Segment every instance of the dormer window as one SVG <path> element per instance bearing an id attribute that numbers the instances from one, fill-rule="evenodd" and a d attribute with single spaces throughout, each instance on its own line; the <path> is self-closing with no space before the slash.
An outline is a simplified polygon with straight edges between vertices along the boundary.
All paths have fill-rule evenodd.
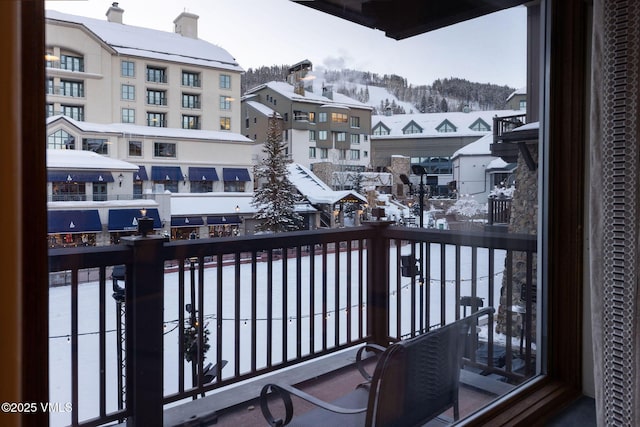
<path id="1" fill-rule="evenodd" d="M 423 129 L 413 121 L 412 121 L 402 129 L 404 135 L 405 134 L 413 134 L 422 133 Z"/>
<path id="2" fill-rule="evenodd" d="M 470 129 L 476 131 L 490 131 L 491 129 L 489 125 L 483 120 L 479 118 L 469 126 Z"/>
<path id="3" fill-rule="evenodd" d="M 436 127 L 436 130 L 441 133 L 454 132 L 458 131 L 457 130 L 457 129 L 450 121 L 445 119 L 440 125 Z"/>
<path id="4" fill-rule="evenodd" d="M 389 135 L 391 130 L 387 127 L 381 122 L 380 122 L 374 126 L 372 130 L 373 135 Z"/>

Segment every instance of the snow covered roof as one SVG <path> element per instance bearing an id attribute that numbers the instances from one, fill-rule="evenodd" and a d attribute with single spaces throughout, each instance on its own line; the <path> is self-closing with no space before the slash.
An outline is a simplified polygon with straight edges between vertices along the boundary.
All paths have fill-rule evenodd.
<path id="1" fill-rule="evenodd" d="M 236 212 L 241 215 L 249 213 L 252 214 L 257 210 L 251 205 L 253 198 L 253 193 L 227 193 L 186 193 L 182 194 L 178 193 L 172 193 L 171 198 L 171 214 L 175 216 L 186 215 L 208 215 L 227 214 Z"/>
<path id="2" fill-rule="evenodd" d="M 487 171 L 499 171 L 514 170 L 517 165 L 517 163 L 509 163 L 505 162 L 502 158 L 497 158 L 488 163 L 488 164 L 486 168 Z"/>
<path id="3" fill-rule="evenodd" d="M 243 70 L 229 52 L 222 48 L 204 40 L 185 37 L 180 34 L 139 27 L 58 12 L 53 10 L 46 10 L 46 18 L 50 20 L 66 22 L 82 25 L 120 55 L 140 57 L 184 63 L 201 66 L 225 69 L 242 72 Z"/>
<path id="4" fill-rule="evenodd" d="M 48 117 L 46 122 L 47 126 L 52 125 L 59 121 L 66 121 L 71 125 L 84 132 L 109 133 L 153 137 L 177 138 L 186 139 L 195 139 L 238 142 L 253 142 L 252 140 L 240 134 L 228 132 L 192 129 L 170 128 L 137 125 L 121 123 L 101 124 L 82 121 L 78 121 L 66 116 L 59 115 Z"/>
<path id="5" fill-rule="evenodd" d="M 508 116 L 513 115 L 513 110 L 489 110 L 487 111 L 453 112 L 439 113 L 399 114 L 390 116 L 380 115 L 376 115 L 372 116 L 372 130 L 381 122 L 389 131 L 389 135 L 371 135 L 371 139 L 406 138 L 441 137 L 481 136 L 490 132 L 493 126 L 493 117 Z M 407 127 L 412 121 L 422 129 L 422 133 L 403 134 L 403 129 Z M 438 127 L 445 122 L 446 120 L 457 129 L 452 132 L 438 132 Z M 488 126 L 488 130 L 484 131 L 473 130 L 469 128 L 479 120 L 481 120 Z"/>
<path id="6" fill-rule="evenodd" d="M 527 89 L 526 87 L 522 87 L 522 88 L 517 89 L 512 93 L 509 96 L 506 101 L 508 102 L 510 99 L 517 95 L 526 95 L 527 91 Z"/>
<path id="7" fill-rule="evenodd" d="M 254 94 L 266 88 L 268 88 L 276 92 L 292 101 L 319 104 L 323 107 L 346 108 L 350 107 L 371 110 L 371 107 L 358 101 L 336 92 L 333 92 L 332 99 L 314 92 L 306 91 L 303 96 L 294 92 L 294 86 L 288 83 L 271 81 L 267 83 L 257 86 L 247 91 L 246 95 Z"/>
<path id="8" fill-rule="evenodd" d="M 539 122 L 531 122 L 524 125 L 518 127 L 512 130 L 512 132 L 519 132 L 539 129 Z"/>
<path id="9" fill-rule="evenodd" d="M 334 191 L 307 168 L 297 163 L 292 163 L 287 166 L 289 173 L 289 178 L 292 183 L 303 196 L 312 204 L 333 204 L 345 198 L 355 198 L 366 204 L 367 200 L 363 196 L 356 192 L 352 191 Z"/>
<path id="10" fill-rule="evenodd" d="M 491 150 L 490 146 L 493 142 L 493 134 L 488 134 L 454 152 L 451 158 L 452 160 L 460 156 L 475 156 L 484 155 L 491 156 Z"/>
<path id="11" fill-rule="evenodd" d="M 136 171 L 140 168 L 138 166 L 124 161 L 103 156 L 91 151 L 77 150 L 51 149 L 47 149 L 46 156 L 47 169 L 82 170 L 89 170 Z"/>
<path id="12" fill-rule="evenodd" d="M 250 106 L 265 116 L 270 117 L 275 113 L 277 118 L 281 118 L 281 115 L 266 105 L 261 103 L 257 101 L 252 101 L 248 100 L 250 101 L 246 101 L 246 104 Z"/>

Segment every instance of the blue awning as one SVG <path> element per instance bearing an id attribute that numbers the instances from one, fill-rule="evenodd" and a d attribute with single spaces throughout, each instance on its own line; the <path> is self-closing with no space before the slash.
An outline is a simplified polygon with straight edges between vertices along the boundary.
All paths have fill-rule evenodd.
<path id="1" fill-rule="evenodd" d="M 110 232 L 121 231 L 136 231 L 138 226 L 138 218 L 143 217 L 139 209 L 110 209 L 108 215 L 108 229 Z M 153 229 L 158 229 L 162 228 L 162 226 L 158 211 L 156 208 L 147 209 L 147 217 L 152 218 L 154 221 Z"/>
<path id="2" fill-rule="evenodd" d="M 251 181 L 251 179 L 248 170 L 245 168 L 223 168 L 223 177 L 224 181 L 238 181 L 247 182 Z"/>
<path id="3" fill-rule="evenodd" d="M 218 181 L 219 179 L 215 168 L 201 167 L 189 167 L 189 181 Z"/>
<path id="4" fill-rule="evenodd" d="M 144 181 L 148 180 L 148 177 L 147 172 L 145 166 L 141 165 L 139 165 L 139 169 L 138 171 L 134 173 L 134 181 Z"/>
<path id="5" fill-rule="evenodd" d="M 65 210 L 61 211 L 48 211 L 48 234 L 69 233 L 102 232 L 102 227 L 98 212 L 98 210 Z"/>
<path id="6" fill-rule="evenodd" d="M 183 181 L 183 175 L 181 170 L 179 166 L 152 166 L 152 181 Z"/>
<path id="7" fill-rule="evenodd" d="M 112 173 L 107 171 L 77 171 L 69 170 L 67 171 L 48 171 L 47 176 L 47 182 L 68 182 L 70 183 L 75 182 L 115 182 Z"/>
<path id="8" fill-rule="evenodd" d="M 227 215 L 225 216 L 207 216 L 207 224 L 210 225 L 239 224 L 242 221 L 238 215 Z"/>
<path id="9" fill-rule="evenodd" d="M 171 227 L 191 227 L 200 226 L 204 224 L 202 216 L 189 216 L 185 217 L 171 217 Z"/>

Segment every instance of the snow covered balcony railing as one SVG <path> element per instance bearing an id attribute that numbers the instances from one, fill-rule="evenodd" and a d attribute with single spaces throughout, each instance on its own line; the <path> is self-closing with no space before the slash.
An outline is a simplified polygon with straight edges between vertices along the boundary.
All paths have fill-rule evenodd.
<path id="1" fill-rule="evenodd" d="M 499 308 L 501 292 L 511 302 L 513 289 L 523 285 L 528 296 L 534 292 L 532 274 L 527 274 L 523 283 L 511 278 L 511 259 L 520 252 L 531 266 L 536 246 L 534 237 L 509 234 L 454 232 L 389 226 L 386 222 L 372 222 L 361 227 L 215 239 L 203 239 L 169 242 L 158 236 L 123 238 L 124 245 L 50 250 L 50 273 L 65 272 L 71 276 L 71 285 L 51 288 L 50 363 L 52 401 L 71 402 L 74 412 L 52 414 L 52 425 L 99 425 L 132 418 L 136 425 L 163 425 L 163 409 L 224 387 L 368 342 L 386 344 L 450 322 L 481 305 Z M 532 301 L 525 302 L 521 324 L 516 315 L 507 315 L 501 328 L 515 338 L 499 340 L 495 324 L 479 325 L 478 349 L 467 354 L 467 365 L 516 383 L 532 374 Z M 522 336 L 523 348 L 516 344 Z"/>
<path id="2" fill-rule="evenodd" d="M 511 209 L 512 199 L 508 198 L 488 197 L 488 218 L 487 225 L 491 226 L 496 225 L 508 225 L 510 220 Z"/>

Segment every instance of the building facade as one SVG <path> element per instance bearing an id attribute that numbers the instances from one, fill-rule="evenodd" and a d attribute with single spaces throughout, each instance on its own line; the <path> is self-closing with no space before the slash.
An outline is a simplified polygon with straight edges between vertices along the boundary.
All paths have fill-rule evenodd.
<path id="1" fill-rule="evenodd" d="M 165 32 L 123 24 L 124 11 L 114 3 L 107 12 L 107 21 L 50 11 L 46 11 L 46 104 L 47 116 L 63 114 L 78 120 L 96 123 L 124 123 L 145 126 L 228 131 L 238 133 L 240 124 L 240 77 L 243 70 L 227 51 L 211 43 L 197 38 L 197 15 L 184 12 L 174 20 L 175 33 Z"/>
<path id="2" fill-rule="evenodd" d="M 329 87 L 314 87 L 310 78 L 311 65 L 310 61 L 304 61 L 291 67 L 288 82 L 271 82 L 260 85 L 247 91 L 242 100 L 242 134 L 258 143 L 266 141 L 267 120 L 275 114 L 282 126 L 282 137 L 287 147 L 287 153 L 292 161 L 309 168 L 325 182 L 333 187 L 351 188 L 353 183 L 347 180 L 348 172 L 364 172 L 371 164 L 370 153 L 371 107 L 335 92 Z"/>

